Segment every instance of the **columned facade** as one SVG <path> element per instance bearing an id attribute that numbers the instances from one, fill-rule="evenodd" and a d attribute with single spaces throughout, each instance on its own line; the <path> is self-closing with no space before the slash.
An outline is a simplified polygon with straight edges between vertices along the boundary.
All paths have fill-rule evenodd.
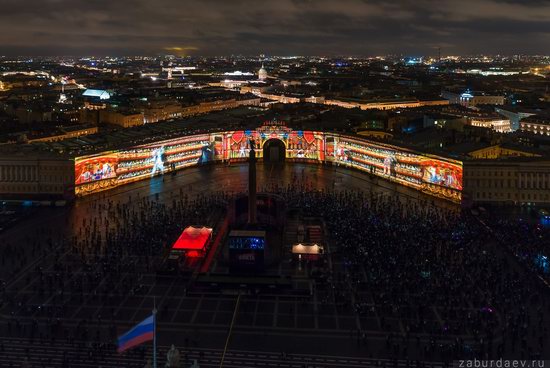
<path id="1" fill-rule="evenodd" d="M 74 193 L 74 162 L 67 159 L 46 159 L 38 157 L 24 157 L 0 156 L 0 193 L 2 199 L 20 198 L 29 199 L 50 199 L 54 198 L 63 199 L 70 199 L 72 191 Z"/>

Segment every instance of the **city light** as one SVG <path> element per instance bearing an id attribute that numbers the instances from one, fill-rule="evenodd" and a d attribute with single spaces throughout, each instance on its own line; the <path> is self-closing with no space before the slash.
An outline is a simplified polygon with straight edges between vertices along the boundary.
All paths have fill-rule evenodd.
<path id="1" fill-rule="evenodd" d="M 95 1 L 2 1 L 0 20 L 0 367 L 117 367 L 456 368 L 542 367 L 550 351 L 550 323 L 550 65 L 548 1 L 486 0 L 411 0 Z"/>

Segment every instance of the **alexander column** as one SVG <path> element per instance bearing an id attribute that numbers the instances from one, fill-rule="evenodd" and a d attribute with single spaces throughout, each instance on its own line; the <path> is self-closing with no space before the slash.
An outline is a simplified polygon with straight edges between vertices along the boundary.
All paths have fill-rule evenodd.
<path id="1" fill-rule="evenodd" d="M 256 179 L 256 167 L 255 146 L 255 142 L 251 139 L 249 142 L 250 146 L 249 159 L 249 192 L 248 201 L 249 199 L 248 208 L 248 224 L 252 225 L 256 224 L 257 220 L 256 215 L 257 206 Z"/>

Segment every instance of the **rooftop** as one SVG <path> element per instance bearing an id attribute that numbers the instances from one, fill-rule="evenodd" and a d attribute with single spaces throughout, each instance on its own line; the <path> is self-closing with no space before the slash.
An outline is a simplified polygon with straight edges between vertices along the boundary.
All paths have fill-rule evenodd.
<path id="1" fill-rule="evenodd" d="M 107 91 L 98 89 L 86 89 L 83 93 L 82 95 L 88 97 L 96 97 L 100 99 L 109 99 L 111 96 Z"/>
<path id="2" fill-rule="evenodd" d="M 107 132 L 101 132 L 96 134 L 75 138 L 71 138 L 56 142 L 41 142 L 22 145 L 14 144 L 0 146 L 0 153 L 21 153 L 30 154 L 39 152 L 67 156 L 78 156 L 118 148 L 123 148 L 155 141 L 177 137 L 181 135 L 231 129 L 232 123 L 243 123 L 245 119 L 258 115 L 258 109 L 241 108 L 217 112 L 185 119 L 143 125 L 131 128 Z"/>
<path id="3" fill-rule="evenodd" d="M 533 123 L 537 124 L 550 125 L 550 116 L 546 115 L 535 115 L 524 118 L 522 121 L 522 123 Z"/>

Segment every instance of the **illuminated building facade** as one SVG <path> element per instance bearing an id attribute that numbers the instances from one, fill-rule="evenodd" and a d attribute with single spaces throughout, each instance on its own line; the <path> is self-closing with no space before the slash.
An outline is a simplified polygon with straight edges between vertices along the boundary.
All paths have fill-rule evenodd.
<path id="1" fill-rule="evenodd" d="M 104 109 L 99 111 L 99 118 L 100 122 L 109 124 L 118 125 L 124 128 L 127 128 L 142 125 L 144 124 L 144 116 L 142 113 L 130 112 L 116 111 Z"/>
<path id="2" fill-rule="evenodd" d="M 482 117 L 477 117 L 468 119 L 470 125 L 478 127 L 482 127 L 490 129 L 500 133 L 511 133 L 512 129 L 510 120 L 506 119 L 495 118 L 489 117 L 486 118 Z"/>
<path id="3" fill-rule="evenodd" d="M 262 80 L 266 80 L 268 78 L 268 74 L 265 68 L 264 67 L 263 62 L 262 65 L 258 73 L 258 79 L 264 81 Z"/>
<path id="4" fill-rule="evenodd" d="M 535 115 L 535 113 L 531 112 L 513 111 L 512 109 L 502 108 L 495 108 L 495 111 L 499 114 L 504 116 L 510 120 L 511 130 L 514 131 L 520 129 L 520 124 L 521 120 L 533 115 Z"/>
<path id="5" fill-rule="evenodd" d="M 60 157 L 43 157 L 41 154 L 33 157 L 27 156 L 9 155 L 0 157 L 0 193 L 3 199 L 18 198 L 30 199 L 35 198 L 40 199 L 53 198 L 58 199 L 74 197 L 74 163 L 70 160 Z"/>
<path id="6" fill-rule="evenodd" d="M 450 104 L 457 104 L 462 105 L 466 107 L 472 107 L 478 105 L 505 105 L 505 97 L 496 95 L 487 95 L 483 93 L 479 93 L 468 91 L 462 93 L 458 93 L 449 91 L 442 91 L 442 97 L 448 100 Z"/>
<path id="7" fill-rule="evenodd" d="M 359 108 L 362 110 L 376 109 L 381 110 L 389 110 L 405 108 L 416 108 L 426 106 L 440 106 L 449 105 L 449 101 L 445 100 L 428 100 L 424 101 L 416 100 L 392 101 L 370 102 L 365 101 L 343 100 L 337 100 L 332 99 L 324 101 L 324 104 L 337 106 L 347 108 Z"/>
<path id="8" fill-rule="evenodd" d="M 0 194 L 4 197 L 32 198 L 44 196 L 69 199 L 75 196 L 83 196 L 188 167 L 209 163 L 247 160 L 251 138 L 257 143 L 257 158 L 268 160 L 266 148 L 273 142 L 284 146 L 284 160 L 314 163 L 327 163 L 365 172 L 430 195 L 458 203 L 462 201 L 519 204 L 533 203 L 540 204 L 550 203 L 550 161 L 534 157 L 521 157 L 504 160 L 478 159 L 474 158 L 464 161 L 455 160 L 369 140 L 358 136 L 327 132 L 294 130 L 281 123 L 269 122 L 253 130 L 240 130 L 191 135 L 82 156 L 45 158 L 38 155 L 33 158 L 28 155 L 17 158 L 12 155 L 0 158 Z"/>
<path id="9" fill-rule="evenodd" d="M 550 159 L 529 159 L 519 158 L 506 160 L 473 160 L 464 162 L 464 189 L 463 194 L 464 198 L 467 202 L 519 205 L 550 205 Z"/>
<path id="10" fill-rule="evenodd" d="M 258 146 L 257 157 L 268 159 L 265 155 L 272 155 L 268 149 L 273 141 L 284 146 L 284 159 L 294 161 L 302 161 L 314 163 L 325 162 L 360 170 L 441 198 L 460 203 L 462 184 L 462 162 L 456 161 L 437 156 L 423 154 L 395 146 L 371 142 L 363 138 L 326 132 L 293 130 L 282 124 L 270 122 L 254 130 L 234 131 L 193 135 L 136 146 L 128 149 L 111 151 L 74 158 L 75 195 L 80 196 L 104 190 L 187 167 L 211 162 L 244 161 L 248 157 L 250 140 L 254 140 Z"/>
<path id="11" fill-rule="evenodd" d="M 144 118 L 145 123 L 154 123 L 165 120 L 177 118 L 183 118 L 191 116 L 240 107 L 241 106 L 259 106 L 261 101 L 260 98 L 254 97 L 250 98 L 234 99 L 220 99 L 213 101 L 206 101 L 191 105 L 185 106 L 172 102 L 151 104 L 143 108 Z"/>
<path id="12" fill-rule="evenodd" d="M 34 142 L 50 142 L 61 141 L 67 139 L 79 137 L 93 134 L 98 133 L 98 127 L 94 125 L 90 125 L 82 124 L 77 126 L 60 129 L 60 131 L 56 134 L 51 135 L 43 137 L 33 138 L 29 138 L 28 141 L 29 143 Z"/>
<path id="13" fill-rule="evenodd" d="M 257 158 L 272 160 L 264 155 L 273 155 L 272 147 L 283 147 L 283 160 L 317 163 L 325 162 L 360 170 L 438 197 L 457 202 L 461 200 L 462 180 L 462 162 L 425 154 L 396 146 L 373 142 L 359 137 L 326 132 L 294 130 L 281 123 L 270 122 L 252 130 L 242 130 L 192 135 L 115 150 L 57 160 L 54 164 L 57 168 L 46 178 L 50 180 L 55 177 L 56 190 L 49 193 L 67 198 L 86 195 L 187 167 L 213 162 L 244 161 L 248 157 L 250 140 L 254 140 L 258 147 Z M 42 184 L 44 178 L 26 174 L 44 166 L 42 160 L 26 158 L 24 165 L 35 168 L 12 168 L 13 164 L 6 158 L 2 163 L 1 193 L 34 194 L 46 194 L 42 191 L 36 191 Z M 15 186 L 26 189 L 14 191 Z"/>
<path id="14" fill-rule="evenodd" d="M 494 159 L 514 157 L 541 157 L 541 155 L 537 153 L 527 150 L 522 147 L 510 147 L 506 145 L 492 145 L 487 147 L 476 149 L 467 153 L 470 157 L 478 159 Z"/>
<path id="15" fill-rule="evenodd" d="M 537 135 L 550 136 L 550 118 L 544 118 L 536 116 L 531 116 L 524 119 L 520 122 L 520 129 L 525 132 L 529 132 Z"/>
<path id="16" fill-rule="evenodd" d="M 190 135 L 82 156 L 44 157 L 27 155 L 16 158 L 12 155 L 0 158 L 0 194 L 4 197 L 32 198 L 44 196 L 69 199 L 98 192 L 188 167 L 209 163 L 247 160 L 250 140 L 256 141 L 258 159 L 271 160 L 267 155 L 274 155 L 270 150 L 274 142 L 285 150 L 281 159 L 313 163 L 327 163 L 365 172 L 430 195 L 458 203 L 465 198 L 470 201 L 520 204 L 525 203 L 550 203 L 550 162 L 536 157 L 521 157 L 509 160 L 497 160 L 473 158 L 463 162 L 439 156 L 419 152 L 398 146 L 372 141 L 356 135 L 349 135 L 331 132 L 292 130 L 283 123 L 268 122 L 252 130 L 238 130 Z M 495 157 L 502 155 L 494 153 Z"/>

